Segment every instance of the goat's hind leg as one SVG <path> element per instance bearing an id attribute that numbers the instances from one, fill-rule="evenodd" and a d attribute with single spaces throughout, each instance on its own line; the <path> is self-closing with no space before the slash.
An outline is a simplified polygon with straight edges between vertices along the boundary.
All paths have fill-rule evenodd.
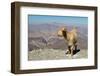
<path id="1" fill-rule="evenodd" d="M 77 49 L 77 44 L 75 44 L 75 52 Z"/>
<path id="2" fill-rule="evenodd" d="M 73 53 L 74 50 L 74 46 L 71 46 L 70 50 L 71 48 L 71 56 L 73 56 L 74 51 Z"/>

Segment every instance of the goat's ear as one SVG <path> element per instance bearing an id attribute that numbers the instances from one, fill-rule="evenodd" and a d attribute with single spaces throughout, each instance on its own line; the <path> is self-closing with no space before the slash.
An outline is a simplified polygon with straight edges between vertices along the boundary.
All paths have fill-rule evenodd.
<path id="1" fill-rule="evenodd" d="M 62 29 L 63 30 L 65 30 L 64 26 Z"/>
<path id="2" fill-rule="evenodd" d="M 64 27 L 61 28 L 63 29 L 61 30 L 66 31 L 66 28 Z"/>

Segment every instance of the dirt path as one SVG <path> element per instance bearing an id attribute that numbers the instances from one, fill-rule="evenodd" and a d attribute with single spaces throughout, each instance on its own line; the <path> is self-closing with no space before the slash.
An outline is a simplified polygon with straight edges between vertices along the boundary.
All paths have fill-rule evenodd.
<path id="1" fill-rule="evenodd" d="M 41 49 L 37 50 L 29 51 L 28 58 L 30 60 L 50 60 L 63 59 L 74 59 L 83 58 L 87 58 L 87 50 L 81 50 L 79 51 L 75 54 L 74 55 L 72 58 L 68 55 L 64 54 L 67 52 L 64 50 L 60 50 L 48 49 L 44 49 L 42 50 Z"/>

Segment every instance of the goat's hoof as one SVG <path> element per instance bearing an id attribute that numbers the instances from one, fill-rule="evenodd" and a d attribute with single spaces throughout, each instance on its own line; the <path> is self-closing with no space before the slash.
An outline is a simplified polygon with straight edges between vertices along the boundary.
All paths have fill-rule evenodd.
<path id="1" fill-rule="evenodd" d="M 69 54 L 67 51 L 65 54 Z"/>
<path id="2" fill-rule="evenodd" d="M 70 51 L 67 49 L 65 54 L 70 54 Z"/>

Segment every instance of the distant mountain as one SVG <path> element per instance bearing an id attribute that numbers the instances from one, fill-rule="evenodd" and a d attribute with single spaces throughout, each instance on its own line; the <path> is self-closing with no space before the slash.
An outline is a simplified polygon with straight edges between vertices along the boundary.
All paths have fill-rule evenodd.
<path id="1" fill-rule="evenodd" d="M 78 45 L 80 46 L 77 46 L 81 49 L 87 49 L 87 44 L 88 40 L 87 42 L 88 36 L 88 30 L 87 25 L 82 25 L 74 26 L 71 24 L 72 25 L 68 24 L 65 24 L 59 23 L 53 22 L 55 23 L 48 23 L 44 24 L 46 23 L 42 24 L 33 24 L 28 26 L 28 46 L 30 51 L 33 49 L 47 48 L 60 49 L 64 49 L 68 48 L 65 46 L 67 46 L 63 38 L 59 38 L 57 35 L 57 33 L 58 29 L 62 26 L 61 25 L 66 27 L 68 30 L 69 31 L 71 31 L 73 27 L 76 27 L 78 32 Z M 65 26 L 66 25 L 68 26 Z"/>
<path id="2" fill-rule="evenodd" d="M 28 27 L 29 31 L 29 32 L 34 31 L 45 31 L 43 30 L 47 31 L 51 31 L 55 30 L 58 26 L 55 24 L 51 24 L 48 23 L 44 24 L 33 24 L 29 25 L 29 29 Z"/>

